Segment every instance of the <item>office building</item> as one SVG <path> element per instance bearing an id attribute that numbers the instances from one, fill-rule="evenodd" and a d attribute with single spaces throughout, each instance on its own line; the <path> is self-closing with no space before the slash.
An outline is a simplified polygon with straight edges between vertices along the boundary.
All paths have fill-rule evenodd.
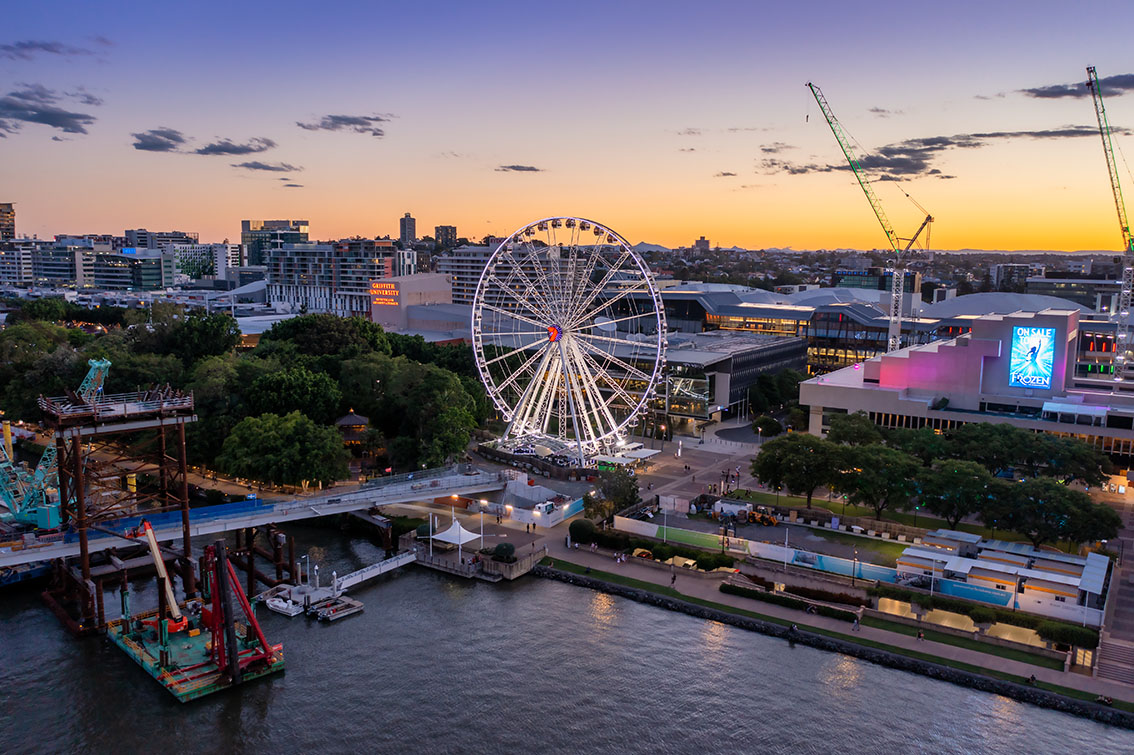
<path id="1" fill-rule="evenodd" d="M 240 266 L 241 245 L 237 244 L 223 243 L 219 244 L 169 244 L 162 249 L 174 256 L 177 273 L 194 280 L 210 276 L 221 278 L 225 277 L 227 269 Z"/>
<path id="2" fill-rule="evenodd" d="M 1121 288 L 1121 281 L 1112 279 L 1041 277 L 1029 277 L 1026 281 L 1026 293 L 1059 297 L 1087 307 L 1098 313 L 1109 313 L 1115 310 Z"/>
<path id="3" fill-rule="evenodd" d="M 12 243 L 0 243 L 0 285 L 25 286 L 33 284 L 32 263 L 32 252 L 30 246 Z"/>
<path id="4" fill-rule="evenodd" d="M 437 249 L 445 249 L 455 247 L 457 239 L 457 231 L 456 226 L 440 225 L 435 227 L 435 234 L 434 236 Z"/>
<path id="5" fill-rule="evenodd" d="M 710 247 L 710 241 L 703 236 L 694 242 L 693 248 L 697 251 L 701 252 L 705 252 L 709 251 Z"/>
<path id="6" fill-rule="evenodd" d="M 991 265 L 989 271 L 993 287 L 997 290 L 1015 290 L 1024 288 L 1029 277 L 1042 277 L 1046 269 L 1044 265 L 1033 263 L 1004 263 Z"/>
<path id="7" fill-rule="evenodd" d="M 15 209 L 13 203 L 0 203 L 0 242 L 12 240 L 15 238 Z"/>
<path id="8" fill-rule="evenodd" d="M 456 304 L 472 304 L 478 283 L 488 261 L 496 247 L 466 245 L 451 250 L 437 259 L 437 272 L 448 276 L 452 282 L 452 301 Z"/>
<path id="9" fill-rule="evenodd" d="M 437 272 L 449 276 L 452 282 L 454 304 L 472 304 L 477 286 L 488 261 L 497 250 L 503 239 L 488 238 L 495 243 L 487 246 L 460 246 L 437 258 Z M 505 281 L 517 280 L 514 266 L 505 261 L 496 266 L 496 278 Z M 540 265 L 547 265 L 546 260 L 539 263 L 529 258 L 521 268 L 529 276 L 540 269 Z M 489 281 L 489 290 L 498 289 L 496 281 Z"/>
<path id="10" fill-rule="evenodd" d="M 90 285 L 95 289 L 138 291 L 153 291 L 173 286 L 175 282 L 176 267 L 174 255 L 157 251 L 126 248 L 120 253 L 90 253 Z M 76 263 L 82 264 L 76 256 Z"/>
<path id="11" fill-rule="evenodd" d="M 417 238 L 416 233 L 416 221 L 408 212 L 399 220 L 400 230 L 399 237 L 403 245 L 411 245 L 416 242 Z"/>
<path id="12" fill-rule="evenodd" d="M 346 316 L 371 317 L 371 281 L 392 278 L 399 263 L 399 255 L 390 240 L 349 239 L 332 244 L 285 244 L 268 252 L 267 279 L 268 302 L 275 308 L 290 311 L 325 312 Z"/>
<path id="13" fill-rule="evenodd" d="M 285 244 L 299 244 L 309 242 L 309 222 L 305 220 L 242 220 L 241 243 L 243 247 L 243 255 L 242 264 L 248 266 L 267 265 L 268 251 L 279 248 Z"/>
<path id="14" fill-rule="evenodd" d="M 139 249 L 158 250 L 169 244 L 197 244 L 199 240 L 199 234 L 176 231 L 150 231 L 144 229 L 128 229 L 124 232 L 125 238 L 125 247 Z"/>

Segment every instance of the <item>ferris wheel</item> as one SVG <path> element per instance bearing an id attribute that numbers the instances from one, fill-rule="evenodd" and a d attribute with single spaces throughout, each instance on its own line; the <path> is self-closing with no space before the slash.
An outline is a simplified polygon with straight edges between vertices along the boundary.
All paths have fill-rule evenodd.
<path id="1" fill-rule="evenodd" d="M 489 259 L 476 288 L 472 312 L 472 334 L 476 363 L 487 393 L 508 424 L 500 443 L 515 448 L 540 444 L 553 451 L 577 456 L 582 465 L 589 456 L 612 449 L 648 408 L 663 374 L 666 348 L 666 323 L 661 298 L 647 265 L 615 231 L 592 221 L 571 217 L 551 217 L 525 225 L 504 240 Z"/>

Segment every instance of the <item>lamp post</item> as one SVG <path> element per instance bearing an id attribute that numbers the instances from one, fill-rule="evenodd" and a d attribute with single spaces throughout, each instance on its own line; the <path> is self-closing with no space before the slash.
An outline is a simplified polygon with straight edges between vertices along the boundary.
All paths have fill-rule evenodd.
<path id="1" fill-rule="evenodd" d="M 855 548 L 853 552 L 852 571 L 852 586 L 854 586 L 857 572 L 857 548 Z"/>

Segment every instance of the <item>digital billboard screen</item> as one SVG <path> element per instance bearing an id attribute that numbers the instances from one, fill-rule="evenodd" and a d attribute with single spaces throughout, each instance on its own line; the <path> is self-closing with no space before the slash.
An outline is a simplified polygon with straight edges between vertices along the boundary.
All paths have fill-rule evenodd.
<path id="1" fill-rule="evenodd" d="M 1009 368 L 1009 386 L 1039 389 L 1050 389 L 1054 362 L 1056 328 L 1050 327 L 1028 327 L 1018 326 L 1013 329 Z"/>

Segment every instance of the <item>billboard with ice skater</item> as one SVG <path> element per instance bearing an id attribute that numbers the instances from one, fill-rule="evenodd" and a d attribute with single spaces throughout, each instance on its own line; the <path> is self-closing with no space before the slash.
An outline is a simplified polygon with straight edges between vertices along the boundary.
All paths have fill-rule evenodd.
<path id="1" fill-rule="evenodd" d="M 1054 363 L 1055 339 L 1056 329 L 1052 327 L 1026 327 L 1021 326 L 1013 328 L 1009 367 L 1009 386 L 1039 389 L 1050 389 Z"/>

